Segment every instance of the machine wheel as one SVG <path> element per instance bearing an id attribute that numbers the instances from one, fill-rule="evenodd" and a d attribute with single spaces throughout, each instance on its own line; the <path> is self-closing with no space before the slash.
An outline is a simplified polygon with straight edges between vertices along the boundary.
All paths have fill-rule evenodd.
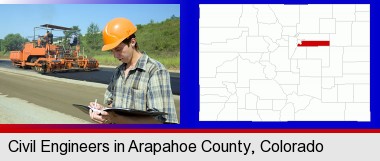
<path id="1" fill-rule="evenodd" d="M 33 63 L 39 58 L 35 57 L 32 57 L 30 61 L 32 63 Z"/>
<path id="2" fill-rule="evenodd" d="M 47 65 L 45 61 L 43 62 L 42 63 L 42 73 L 45 74 L 46 74 L 47 70 Z"/>
<path id="3" fill-rule="evenodd" d="M 45 61 L 39 61 L 39 64 L 41 64 L 41 66 L 36 66 L 35 65 L 34 70 L 39 73 L 44 74 L 47 72 L 47 66 Z"/>
<path id="4" fill-rule="evenodd" d="M 37 66 L 34 66 L 33 68 L 36 72 L 40 72 L 41 71 L 41 67 Z"/>
<path id="5" fill-rule="evenodd" d="M 37 72 L 41 73 L 42 69 L 42 68 L 38 66 L 34 66 L 33 69 Z"/>
<path id="6" fill-rule="evenodd" d="M 24 69 L 32 69 L 30 67 L 25 65 L 26 66 L 21 67 Z"/>

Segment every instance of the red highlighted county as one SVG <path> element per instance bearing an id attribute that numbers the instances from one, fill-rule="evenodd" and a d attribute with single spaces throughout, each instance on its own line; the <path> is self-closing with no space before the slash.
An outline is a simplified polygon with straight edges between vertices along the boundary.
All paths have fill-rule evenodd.
<path id="1" fill-rule="evenodd" d="M 311 47 L 326 46 L 330 46 L 330 41 L 301 41 L 301 43 L 296 46 L 301 47 Z"/>

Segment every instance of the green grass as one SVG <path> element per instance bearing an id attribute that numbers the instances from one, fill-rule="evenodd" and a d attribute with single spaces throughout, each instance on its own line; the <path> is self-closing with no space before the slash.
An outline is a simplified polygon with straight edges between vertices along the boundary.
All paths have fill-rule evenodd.
<path id="1" fill-rule="evenodd" d="M 151 55 L 153 56 L 149 56 L 156 60 L 162 63 L 167 69 L 174 70 L 179 70 L 180 68 L 180 64 L 179 59 L 180 61 L 180 56 L 178 55 L 172 56 L 174 57 L 169 57 L 155 56 Z"/>
<path id="2" fill-rule="evenodd" d="M 178 55 L 170 57 L 171 56 L 165 56 L 167 57 L 162 56 L 148 55 L 152 58 L 162 63 L 167 69 L 174 70 L 179 70 L 180 66 L 179 62 L 180 58 L 180 56 Z M 114 56 L 107 52 L 104 52 L 104 54 L 88 55 L 88 57 L 90 57 L 94 58 L 98 61 L 100 65 L 109 65 L 116 66 L 121 64 L 120 61 L 113 57 Z"/>
<path id="3" fill-rule="evenodd" d="M 9 59 L 9 55 L 8 52 L 2 51 L 0 51 L 0 59 Z"/>
<path id="4" fill-rule="evenodd" d="M 120 61 L 115 58 L 112 55 L 106 54 L 102 55 L 96 55 L 92 57 L 94 58 L 98 61 L 100 65 L 111 65 L 116 66 L 120 64 L 121 64 Z"/>

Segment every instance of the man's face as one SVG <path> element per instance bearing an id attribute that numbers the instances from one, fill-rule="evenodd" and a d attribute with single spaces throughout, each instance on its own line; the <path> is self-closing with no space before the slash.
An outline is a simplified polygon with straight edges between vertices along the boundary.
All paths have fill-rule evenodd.
<path id="1" fill-rule="evenodd" d="M 130 63 L 132 58 L 133 50 L 132 45 L 129 45 L 129 46 L 123 43 L 121 43 L 113 49 L 112 48 L 112 52 L 115 58 L 116 58 L 120 61 L 124 63 Z"/>

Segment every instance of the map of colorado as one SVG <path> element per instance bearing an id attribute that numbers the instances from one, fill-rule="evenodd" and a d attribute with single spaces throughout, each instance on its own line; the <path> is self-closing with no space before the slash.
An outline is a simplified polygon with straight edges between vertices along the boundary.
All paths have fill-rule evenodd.
<path id="1" fill-rule="evenodd" d="M 200 121 L 370 121 L 370 5 L 363 4 L 359 5 L 250 5 L 230 5 L 204 4 L 200 5 L 199 36 L 200 40 L 199 51 L 200 110 L 199 115 Z"/>

